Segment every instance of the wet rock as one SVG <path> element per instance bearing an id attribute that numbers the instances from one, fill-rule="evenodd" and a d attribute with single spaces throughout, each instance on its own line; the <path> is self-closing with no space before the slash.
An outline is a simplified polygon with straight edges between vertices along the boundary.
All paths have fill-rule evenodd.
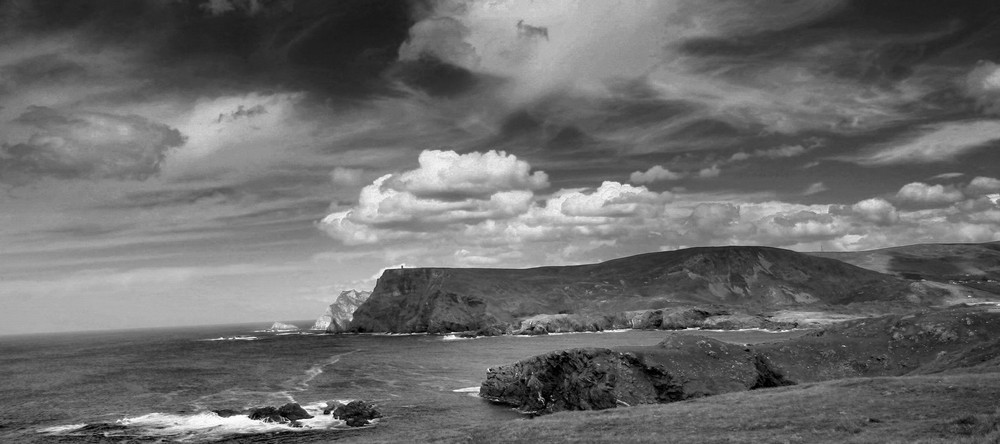
<path id="1" fill-rule="evenodd" d="M 283 417 L 291 421 L 297 421 L 303 419 L 310 419 L 315 417 L 311 415 L 297 403 L 288 403 L 278 408 L 278 413 Z"/>
<path id="2" fill-rule="evenodd" d="M 253 420 L 257 420 L 265 422 L 284 423 L 289 421 L 281 415 L 278 409 L 272 406 L 263 407 L 255 408 L 250 409 L 248 417 Z"/>
<path id="3" fill-rule="evenodd" d="M 239 411 L 231 409 L 220 409 L 218 410 L 212 410 L 212 412 L 216 414 L 220 417 L 225 418 L 241 415 L 246 415 L 248 412 Z"/>
<path id="4" fill-rule="evenodd" d="M 338 408 L 343 406 L 346 405 L 337 401 L 328 401 L 326 405 L 323 410 L 323 414 L 325 415 L 329 415 L 330 414 Z"/>
<path id="5" fill-rule="evenodd" d="M 344 420 L 348 426 L 353 427 L 363 426 L 369 424 L 371 420 L 382 417 L 381 413 L 374 404 L 359 400 L 355 400 L 345 405 L 341 405 L 335 408 L 333 412 L 333 416 L 338 419 Z"/>

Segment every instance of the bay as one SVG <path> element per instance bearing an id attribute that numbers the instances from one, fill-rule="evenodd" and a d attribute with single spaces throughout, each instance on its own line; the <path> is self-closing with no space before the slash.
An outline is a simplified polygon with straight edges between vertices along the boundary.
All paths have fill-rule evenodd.
<path id="1" fill-rule="evenodd" d="M 412 441 L 461 441 L 463 426 L 491 421 L 508 421 L 522 416 L 513 410 L 479 399 L 476 392 L 488 369 L 549 351 L 572 348 L 655 345 L 671 332 L 637 330 L 524 337 L 503 336 L 468 339 L 430 335 L 331 335 L 314 332 L 265 332 L 259 324 L 0 337 L 0 398 L 0 442 L 195 442 L 237 440 L 241 442 Z M 303 421 L 303 429 L 251 421 L 244 417 L 220 418 L 210 411 L 276 405 L 297 402 L 318 417 Z M 376 403 L 385 416 L 372 426 L 354 430 L 320 412 L 327 401 L 344 401 L 360 399 Z M 680 334 L 706 334 L 728 342 L 751 343 L 781 340 L 799 333 L 685 331 Z"/>

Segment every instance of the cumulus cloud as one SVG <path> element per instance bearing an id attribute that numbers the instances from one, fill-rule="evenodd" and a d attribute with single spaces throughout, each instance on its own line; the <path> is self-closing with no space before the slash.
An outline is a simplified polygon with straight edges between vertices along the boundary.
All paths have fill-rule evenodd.
<path id="1" fill-rule="evenodd" d="M 541 247 L 538 243 L 583 242 L 564 254 L 583 255 L 592 248 L 609 248 L 616 243 L 595 240 L 648 236 L 665 212 L 672 193 L 655 193 L 644 187 L 607 181 L 594 188 L 561 189 L 547 195 L 535 195 L 548 184 L 545 172 L 533 171 L 527 163 L 502 152 L 472 153 L 461 155 L 453 152 L 425 151 L 421 155 L 418 169 L 382 176 L 361 190 L 356 205 L 327 215 L 318 225 L 331 236 L 349 245 L 417 242 L 432 250 L 452 249 L 451 260 L 456 264 L 485 265 L 510 262 L 521 256 L 524 246 Z M 537 252 L 533 264 L 547 248 L 534 248 Z M 547 252 L 555 254 L 564 250 L 564 245 Z"/>
<path id="2" fill-rule="evenodd" d="M 549 186 L 547 176 L 541 171 L 531 172 L 529 164 L 503 152 L 471 153 L 462 155 L 451 151 L 429 150 L 419 154 L 419 168 L 398 174 L 386 174 L 362 189 L 356 206 L 348 210 L 330 214 L 320 224 L 330 234 L 347 243 L 372 243 L 389 238 L 406 237 L 406 232 L 415 233 L 448 229 L 453 224 L 472 224 L 489 219 L 501 219 L 524 213 L 528 210 L 534 196 L 533 191 Z"/>
<path id="3" fill-rule="evenodd" d="M 477 197 L 488 196 L 500 191 L 526 190 L 531 191 L 549 187 L 548 176 L 542 171 L 530 172 L 530 164 L 504 152 L 491 151 L 484 153 L 473 152 L 466 154 L 459 154 L 453 151 L 425 150 L 418 157 L 419 168 L 405 172 L 393 178 L 394 187 L 421 197 Z"/>
<path id="4" fill-rule="evenodd" d="M 881 225 L 891 225 L 899 221 L 899 215 L 897 210 L 894 205 L 882 198 L 871 198 L 860 201 L 852 206 L 851 210 L 866 220 Z"/>
<path id="5" fill-rule="evenodd" d="M 682 173 L 673 172 L 659 165 L 655 165 L 645 172 L 638 171 L 634 172 L 630 175 L 630 181 L 639 184 L 650 183 L 662 181 L 667 181 L 678 180 L 684 177 Z"/>
<path id="6" fill-rule="evenodd" d="M 960 122 L 947 122 L 938 124 L 926 125 L 900 142 L 885 145 L 867 153 L 857 156 L 842 157 L 837 159 L 853 162 L 865 166 L 884 166 L 943 162 L 952 161 L 962 155 L 973 151 L 1000 140 L 1000 122 L 993 120 L 976 120 Z"/>
<path id="7" fill-rule="evenodd" d="M 964 194 L 959 190 L 952 186 L 939 185 L 930 185 L 920 182 L 915 182 L 904 185 L 897 193 L 896 197 L 900 202 L 919 205 L 946 205 L 961 201 L 965 198 Z"/>
<path id="8" fill-rule="evenodd" d="M 14 121 L 35 130 L 27 141 L 0 146 L 0 159 L 4 160 L 0 175 L 7 180 L 22 181 L 47 176 L 70 179 L 82 178 L 144 179 L 158 172 L 169 149 L 183 145 L 185 138 L 178 130 L 136 115 L 120 115 L 98 112 L 66 111 L 45 107 L 33 106 Z"/>
<path id="9" fill-rule="evenodd" d="M 693 227 L 696 230 L 705 233 L 720 233 L 726 231 L 726 229 L 738 223 L 740 219 L 740 207 L 736 205 L 727 203 L 705 203 L 697 205 L 692 211 L 691 214 L 685 221 L 686 225 Z"/>
<path id="10" fill-rule="evenodd" d="M 668 197 L 669 193 L 658 193 L 652 192 L 642 186 L 637 187 L 612 181 L 605 181 L 597 188 L 591 191 L 585 190 L 561 190 L 547 200 L 543 210 L 536 214 L 549 222 L 557 224 L 564 224 L 569 220 L 575 221 L 578 217 L 587 218 L 608 218 L 649 215 L 644 204 L 651 204 L 655 205 Z"/>
<path id="11" fill-rule="evenodd" d="M 514 174 L 520 181 L 492 180 L 492 191 L 468 185 L 469 176 L 433 174 L 435 186 L 414 189 L 431 191 L 423 196 L 405 188 L 420 181 L 403 182 L 399 177 L 427 177 L 417 171 L 435 163 L 431 161 L 412 171 L 383 176 L 362 190 L 357 205 L 329 215 L 319 226 L 346 244 L 391 245 L 393 249 L 408 245 L 421 245 L 420 251 L 446 265 L 489 266 L 520 266 L 558 262 L 587 262 L 602 254 L 614 256 L 653 250 L 651 246 L 669 249 L 681 245 L 770 245 L 803 250 L 863 249 L 918 242 L 976 242 L 1000 238 L 1000 210 L 992 194 L 975 196 L 970 190 L 985 194 L 1000 185 L 996 179 L 976 178 L 965 188 L 914 183 L 903 186 L 894 198 L 901 206 L 881 197 L 866 198 L 852 205 L 808 205 L 740 198 L 712 201 L 705 195 L 648 191 L 647 187 L 606 181 L 593 188 L 562 189 L 542 196 L 533 189 L 530 165 Z M 466 155 L 431 153 L 427 159 L 450 159 L 441 165 L 486 164 L 489 156 L 472 153 Z M 508 183 L 521 183 L 521 190 L 509 190 Z M 510 157 L 496 153 L 512 165 Z M 809 188 L 822 189 L 819 182 Z"/>
<path id="12" fill-rule="evenodd" d="M 973 179 L 966 188 L 966 192 L 974 196 L 987 195 L 993 193 L 1000 193 L 1000 179 L 980 176 Z"/>
<path id="13" fill-rule="evenodd" d="M 698 172 L 698 177 L 703 178 L 713 178 L 717 177 L 722 173 L 718 165 L 712 165 L 711 167 L 707 167 L 702 169 Z"/>

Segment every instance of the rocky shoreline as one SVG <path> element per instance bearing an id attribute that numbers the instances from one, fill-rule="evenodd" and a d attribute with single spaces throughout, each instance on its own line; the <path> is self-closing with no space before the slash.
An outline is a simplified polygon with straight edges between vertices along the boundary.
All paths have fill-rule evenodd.
<path id="1" fill-rule="evenodd" d="M 213 410 L 212 412 L 223 418 L 238 416 L 245 416 L 252 420 L 271 423 L 286 424 L 290 427 L 301 427 L 300 420 L 315 418 L 297 403 L 288 403 L 279 407 L 269 406 L 259 407 L 241 411 L 226 409 Z M 360 427 L 369 424 L 372 420 L 382 417 L 381 413 L 374 404 L 359 400 L 355 400 L 346 404 L 336 401 L 329 401 L 323 411 L 323 415 L 332 415 L 336 419 L 343 420 L 348 427 Z"/>

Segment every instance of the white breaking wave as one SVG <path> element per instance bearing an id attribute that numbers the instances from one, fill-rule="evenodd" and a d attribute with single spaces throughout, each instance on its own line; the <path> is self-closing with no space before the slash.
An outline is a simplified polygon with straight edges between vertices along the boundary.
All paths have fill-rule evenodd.
<path id="1" fill-rule="evenodd" d="M 56 426 L 39 429 L 39 433 L 54 434 L 60 434 L 73 431 L 87 426 L 86 422 L 81 424 L 75 424 Z"/>
<path id="2" fill-rule="evenodd" d="M 218 337 L 219 338 L 203 339 L 199 341 L 250 341 L 259 340 L 260 338 L 255 336 L 237 335 L 238 336 Z"/>
<path id="3" fill-rule="evenodd" d="M 461 388 L 453 390 L 453 392 L 458 393 L 477 393 L 481 390 L 479 386 L 473 386 L 475 387 L 471 387 Z"/>
<path id="4" fill-rule="evenodd" d="M 443 335 L 442 340 L 449 341 L 455 340 L 459 340 L 476 339 L 473 337 L 463 337 L 452 334 Z"/>
<path id="5" fill-rule="evenodd" d="M 331 415 L 323 415 L 322 411 L 326 406 L 326 402 L 316 402 L 301 406 L 315 418 L 298 420 L 296 428 L 287 423 L 275 423 L 252 420 L 244 414 L 224 418 L 212 412 L 205 412 L 187 415 L 162 413 L 153 413 L 132 417 L 127 417 L 117 420 L 115 424 L 127 428 L 120 431 L 114 430 L 101 432 L 104 436 L 113 437 L 117 435 L 133 437 L 137 436 L 162 438 L 177 442 L 200 442 L 234 435 L 279 432 L 293 432 L 347 428 L 345 421 L 335 418 Z M 39 429 L 40 434 L 65 435 L 73 436 L 75 432 L 88 424 L 72 424 Z M 346 404 L 349 400 L 337 400 Z M 374 419 L 371 424 L 377 423 L 379 419 Z"/>

